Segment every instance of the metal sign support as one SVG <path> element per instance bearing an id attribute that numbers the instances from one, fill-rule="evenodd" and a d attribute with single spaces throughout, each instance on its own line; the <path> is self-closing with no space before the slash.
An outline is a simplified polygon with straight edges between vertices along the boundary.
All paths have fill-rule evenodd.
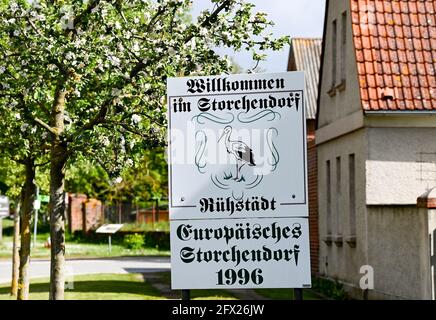
<path id="1" fill-rule="evenodd" d="M 301 301 L 303 300 L 303 289 L 299 288 L 294 288 L 294 300 Z"/>
<path id="2" fill-rule="evenodd" d="M 181 290 L 181 300 L 190 300 L 190 290 Z"/>

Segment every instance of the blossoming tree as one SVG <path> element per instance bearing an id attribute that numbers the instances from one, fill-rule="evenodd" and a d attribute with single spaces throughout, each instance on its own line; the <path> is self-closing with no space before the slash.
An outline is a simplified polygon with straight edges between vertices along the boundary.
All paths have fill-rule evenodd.
<path id="1" fill-rule="evenodd" d="M 227 58 L 219 56 L 213 48 L 224 47 L 251 51 L 255 61 L 263 58 L 259 50 L 280 49 L 288 42 L 288 38 L 272 39 L 266 28 L 271 25 L 264 13 L 253 13 L 254 6 L 241 0 L 210 0 L 211 8 L 202 12 L 192 23 L 186 16 L 191 4 L 189 0 L 78 0 L 66 1 L 48 0 L 9 0 L 7 8 L 0 11 L 0 38 L 3 70 L 0 82 L 0 91 L 8 87 L 24 94 L 24 99 L 31 108 L 28 112 L 32 122 L 48 133 L 47 141 L 50 145 L 50 186 L 51 258 L 50 299 L 64 299 L 65 226 L 64 209 L 65 164 L 77 154 L 96 156 L 103 162 L 110 152 L 110 160 L 119 163 L 120 167 L 129 161 L 129 155 L 136 149 L 162 144 L 165 139 L 166 110 L 165 87 L 167 77 L 201 74 L 219 74 L 230 70 L 231 64 Z"/>

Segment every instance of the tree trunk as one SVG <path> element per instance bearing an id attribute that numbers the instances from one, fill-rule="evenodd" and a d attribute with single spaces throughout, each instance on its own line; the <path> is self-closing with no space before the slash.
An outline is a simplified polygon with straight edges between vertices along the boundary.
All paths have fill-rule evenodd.
<path id="1" fill-rule="evenodd" d="M 35 178 L 35 167 L 33 159 L 28 159 L 25 165 L 25 183 L 22 192 L 20 215 L 21 243 L 19 252 L 20 258 L 17 300 L 28 300 L 29 290 L 29 283 L 28 270 L 30 262 L 31 236 L 31 228 L 30 223 L 33 210 L 33 203 L 35 199 L 36 190 L 34 182 Z"/>
<path id="2" fill-rule="evenodd" d="M 12 296 L 17 296 L 18 292 L 19 265 L 19 252 L 20 230 L 20 211 L 21 201 L 17 201 L 17 203 L 14 215 L 14 231 L 13 242 L 12 265 L 12 270 L 11 293 Z"/>
<path id="3" fill-rule="evenodd" d="M 51 256 L 50 281 L 50 300 L 64 300 L 64 295 L 65 277 L 64 273 L 65 259 L 65 200 L 64 191 L 65 165 L 68 157 L 67 152 L 67 145 L 65 141 L 62 141 L 62 134 L 64 130 L 65 94 L 60 85 L 56 93 L 50 125 L 54 130 L 52 137 L 50 173 L 50 201 L 49 208 L 50 212 Z"/>

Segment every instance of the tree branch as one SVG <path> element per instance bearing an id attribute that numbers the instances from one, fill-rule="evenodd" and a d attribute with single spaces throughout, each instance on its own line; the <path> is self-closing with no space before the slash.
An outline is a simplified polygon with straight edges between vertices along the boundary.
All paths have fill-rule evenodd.
<path id="1" fill-rule="evenodd" d="M 34 120 L 33 121 L 41 127 L 48 131 L 48 132 L 52 134 L 56 134 L 56 131 L 51 127 L 43 121 L 40 119 L 36 117 L 32 119 Z"/>
<path id="2" fill-rule="evenodd" d="M 100 0 L 91 0 L 88 5 L 86 9 L 79 15 L 74 18 L 73 23 L 73 25 L 74 31 L 78 25 L 80 25 L 85 17 L 86 16 L 90 14 L 95 7 L 97 7 L 100 2 Z M 67 34 L 69 34 L 72 30 L 68 30 Z"/>
<path id="3" fill-rule="evenodd" d="M 92 129 L 96 125 L 103 123 L 105 119 L 108 109 L 114 98 L 109 98 L 104 101 L 95 117 L 89 122 L 84 125 L 78 130 L 78 134 L 68 140 L 71 141 L 78 137 L 83 132 Z M 231 1 L 232 0 L 226 0 L 214 10 L 208 18 L 201 23 L 202 27 L 208 26 L 215 21 L 220 12 L 227 8 Z M 154 60 L 148 60 L 146 64 L 140 60 L 132 69 L 130 73 L 129 78 L 123 85 L 123 87 L 130 83 L 138 74 L 142 69 L 151 64 Z M 189 42 L 194 36 L 194 34 L 190 34 L 189 36 L 184 39 L 184 43 Z M 149 26 L 156 19 L 157 15 L 155 15 L 150 22 Z"/>

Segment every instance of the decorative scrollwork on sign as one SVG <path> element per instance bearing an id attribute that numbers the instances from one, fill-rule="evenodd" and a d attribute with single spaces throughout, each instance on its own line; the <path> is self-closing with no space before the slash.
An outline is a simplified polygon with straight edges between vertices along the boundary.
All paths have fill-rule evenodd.
<path id="1" fill-rule="evenodd" d="M 229 185 L 227 185 L 223 183 L 218 179 L 217 175 L 211 175 L 211 180 L 214 185 L 219 188 L 224 190 L 228 190 L 229 189 Z"/>
<path id="2" fill-rule="evenodd" d="M 210 113 L 206 112 L 203 112 L 199 114 L 192 117 L 191 121 L 195 121 L 199 124 L 206 124 L 205 120 L 208 120 L 215 123 L 224 124 L 229 124 L 233 122 L 234 118 L 235 118 L 233 114 L 229 112 L 227 114 L 226 112 L 226 117 L 220 117 Z"/>
<path id="3" fill-rule="evenodd" d="M 272 121 L 276 119 L 276 118 L 280 119 L 281 117 L 280 113 L 272 111 L 273 110 L 263 110 L 259 112 L 251 116 L 249 116 L 244 118 L 244 115 L 248 114 L 246 112 L 242 112 L 237 115 L 237 119 L 242 123 L 251 123 L 259 120 L 263 118 L 268 117 L 267 121 Z"/>
<path id="4" fill-rule="evenodd" d="M 206 172 L 202 170 L 206 168 L 207 162 L 205 158 L 205 154 L 207 141 L 207 135 L 202 131 L 198 131 L 195 137 L 197 142 L 198 140 L 200 144 L 196 152 L 195 157 L 195 164 L 197 168 L 200 173 L 204 174 Z"/>
<path id="5" fill-rule="evenodd" d="M 263 175 L 257 175 L 255 179 L 251 182 L 245 185 L 246 189 L 252 189 L 259 185 L 262 181 L 263 179 Z"/>
<path id="6" fill-rule="evenodd" d="M 266 134 L 266 139 L 269 150 L 271 151 L 271 155 L 272 159 L 268 158 L 267 162 L 271 167 L 271 172 L 274 172 L 276 169 L 280 159 L 280 157 L 274 142 L 273 136 L 275 132 L 275 135 L 277 138 L 278 134 L 278 130 L 275 128 L 269 128 Z"/>

